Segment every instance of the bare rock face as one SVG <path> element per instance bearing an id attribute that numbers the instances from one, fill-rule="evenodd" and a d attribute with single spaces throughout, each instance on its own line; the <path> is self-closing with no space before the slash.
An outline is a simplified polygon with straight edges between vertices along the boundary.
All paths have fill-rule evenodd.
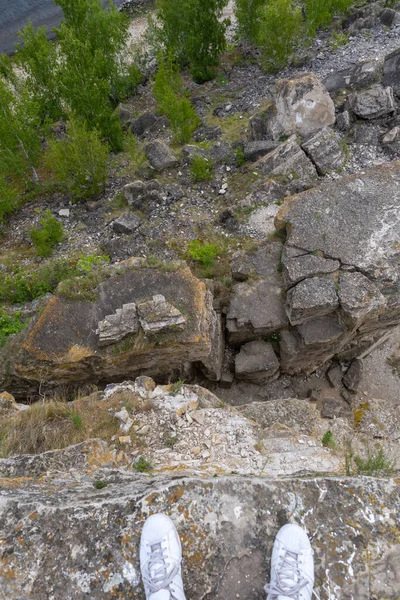
<path id="1" fill-rule="evenodd" d="M 13 349 L 11 373 L 3 359 L 4 376 L 12 379 L 12 390 L 34 389 L 40 382 L 51 387 L 62 384 L 73 385 L 82 382 L 110 381 L 113 377 L 125 378 L 144 374 L 169 376 L 175 371 L 179 371 L 186 363 L 207 361 L 212 352 L 217 328 L 221 325 L 212 308 L 212 296 L 203 283 L 195 278 L 187 267 L 179 262 L 170 272 L 146 267 L 142 259 L 130 259 L 111 267 L 107 278 L 96 288 L 97 300 L 92 302 L 74 301 L 55 295 L 50 298 L 39 316 Z"/>
<path id="2" fill-rule="evenodd" d="M 289 135 L 297 134 L 301 136 L 306 136 L 323 128 L 331 126 L 335 123 L 335 110 L 333 102 L 327 90 L 313 73 L 306 73 L 290 80 L 282 80 L 277 82 L 276 100 L 277 118 L 284 134 Z"/>
<path id="3" fill-rule="evenodd" d="M 281 332 L 280 355 L 283 370 L 292 373 L 303 371 L 309 372 L 336 354 L 348 358 L 355 357 L 400 321 L 400 267 L 398 245 L 400 237 L 400 197 L 398 191 L 400 176 L 400 163 L 391 163 L 354 176 L 346 177 L 331 183 L 324 183 L 317 188 L 286 200 L 276 219 L 277 226 L 286 228 L 287 238 L 282 257 L 284 280 L 287 287 L 287 310 L 292 327 Z"/>

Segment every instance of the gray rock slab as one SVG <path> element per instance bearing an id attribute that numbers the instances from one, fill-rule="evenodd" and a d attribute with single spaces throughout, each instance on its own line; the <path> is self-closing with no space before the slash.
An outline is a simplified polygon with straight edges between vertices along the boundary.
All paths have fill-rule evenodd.
<path id="1" fill-rule="evenodd" d="M 277 111 L 275 106 L 272 102 L 265 110 L 260 113 L 257 113 L 251 116 L 249 120 L 250 134 L 250 139 L 254 141 L 263 140 L 277 140 L 282 132 L 281 126 L 277 120 Z"/>
<path id="2" fill-rule="evenodd" d="M 375 60 L 368 60 L 359 63 L 352 67 L 332 73 L 323 80 L 323 84 L 332 96 L 344 89 L 351 90 L 356 90 L 368 87 L 378 81 L 382 70 L 382 63 Z"/>
<path id="3" fill-rule="evenodd" d="M 380 84 L 375 84 L 369 88 L 349 95 L 348 99 L 350 107 L 352 110 L 358 117 L 366 119 L 373 119 L 385 116 L 391 116 L 395 111 L 395 106 L 393 94 L 393 89 L 389 86 L 384 86 Z"/>
<path id="4" fill-rule="evenodd" d="M 338 293 L 341 309 L 344 315 L 344 318 L 350 327 L 359 326 L 364 320 L 375 320 L 379 314 L 384 312 L 387 306 L 387 302 L 377 285 L 364 275 L 358 272 L 342 274 L 339 280 L 339 288 Z"/>
<path id="5" fill-rule="evenodd" d="M 211 595 L 217 600 L 235 597 L 239 600 L 262 598 L 264 582 L 269 581 L 271 549 L 278 529 L 287 522 L 295 522 L 306 529 L 311 537 L 315 563 L 315 590 L 322 598 L 331 596 L 334 588 L 336 600 L 382 598 L 397 600 L 400 594 L 400 549 L 395 533 L 400 527 L 399 480 L 346 477 L 290 478 L 282 480 L 233 476 L 217 478 L 191 477 L 171 480 L 166 475 L 158 478 L 116 470 L 104 469 L 94 472 L 82 481 L 58 475 L 40 482 L 3 479 L 0 518 L 2 525 L 3 554 L 0 584 L 3 597 L 12 600 L 27 598 L 69 600 L 104 600 L 112 595 L 119 595 L 129 600 L 143 597 L 139 560 L 139 542 L 144 521 L 152 513 L 163 512 L 171 518 L 177 527 L 183 549 L 183 578 L 186 596 L 195 600 Z M 96 480 L 102 480 L 107 486 L 98 491 L 94 485 Z"/>
<path id="6" fill-rule="evenodd" d="M 383 85 L 392 87 L 397 96 L 400 92 L 400 48 L 385 56 L 383 67 L 383 77 L 382 81 Z"/>
<path id="7" fill-rule="evenodd" d="M 275 149 L 279 144 L 271 140 L 259 140 L 255 141 L 251 141 L 244 146 L 244 155 L 247 161 L 248 160 L 254 161 Z"/>
<path id="8" fill-rule="evenodd" d="M 234 285 L 227 314 L 227 328 L 229 341 L 235 345 L 265 337 L 288 325 L 288 319 L 284 308 L 283 287 L 282 275 L 278 271 L 281 252 L 281 243 L 275 243 L 259 249 L 254 255 L 241 256 L 240 260 L 245 259 L 248 266 L 242 266 L 249 275 L 256 275 L 251 280 Z"/>
<path id="9" fill-rule="evenodd" d="M 307 435 L 313 435 L 319 418 L 319 414 L 315 404 L 308 401 L 295 398 L 270 400 L 263 402 L 253 402 L 237 409 L 240 412 L 257 423 L 263 428 L 270 428 L 274 426 L 283 424 L 299 433 Z"/>
<path id="10" fill-rule="evenodd" d="M 142 219 L 138 216 L 131 213 L 125 213 L 112 222 L 112 228 L 115 233 L 120 234 L 128 234 L 132 233 L 138 229 L 142 223 Z"/>
<path id="11" fill-rule="evenodd" d="M 130 126 L 131 131 L 133 134 L 141 136 L 146 132 L 154 128 L 159 120 L 159 117 L 154 113 L 150 111 L 145 111 L 135 119 L 131 121 Z"/>
<path id="12" fill-rule="evenodd" d="M 174 305 L 167 301 L 163 295 L 158 294 L 153 296 L 151 300 L 139 300 L 136 304 L 139 321 L 144 331 L 147 332 L 156 333 L 170 328 L 181 329 L 185 326 L 187 319 Z"/>
<path id="13" fill-rule="evenodd" d="M 323 398 L 321 406 L 321 418 L 333 419 L 338 417 L 341 415 L 343 408 L 342 403 L 339 399 L 335 398 Z"/>
<path id="14" fill-rule="evenodd" d="M 297 330 L 301 337 L 304 346 L 309 347 L 323 346 L 327 348 L 337 343 L 341 339 L 343 338 L 344 330 L 335 315 L 320 318 L 303 324 L 298 326 Z"/>
<path id="15" fill-rule="evenodd" d="M 137 333 L 139 326 L 136 305 L 135 303 L 131 303 L 122 305 L 122 308 L 118 308 L 115 313 L 107 316 L 103 320 L 99 321 L 96 333 L 99 337 L 99 346 L 101 347 L 118 342 L 127 336 L 127 335 Z"/>
<path id="16" fill-rule="evenodd" d="M 271 344 L 262 340 L 256 340 L 243 345 L 235 358 L 235 374 L 237 379 L 261 385 L 269 381 L 272 377 L 276 375 L 279 370 L 280 365 L 276 355 Z"/>
<path id="17" fill-rule="evenodd" d="M 340 268 L 340 261 L 325 258 L 316 254 L 305 253 L 299 249 L 300 255 L 290 255 L 293 248 L 285 246 L 282 256 L 283 274 L 286 287 L 290 287 L 308 277 L 318 276 L 335 272 Z"/>
<path id="18" fill-rule="evenodd" d="M 276 83 L 276 99 L 277 119 L 281 125 L 283 132 L 287 135 L 297 134 L 301 136 L 306 136 L 327 126 L 332 126 L 335 122 L 335 109 L 334 104 L 327 90 L 314 73 L 305 73 L 289 80 L 281 80 Z"/>
<path id="19" fill-rule="evenodd" d="M 271 176 L 282 176 L 282 182 L 287 183 L 292 182 L 298 185 L 298 189 L 304 189 L 311 186 L 314 181 L 317 177 L 317 172 L 315 166 L 306 155 L 297 142 L 296 136 L 291 136 L 287 141 L 281 144 L 274 150 L 260 159 L 255 163 L 254 168 L 260 169 L 265 174 Z"/>
<path id="20" fill-rule="evenodd" d="M 328 278 L 322 277 L 313 277 L 300 282 L 294 287 L 289 290 L 287 294 L 287 311 L 290 322 L 293 326 L 328 314 L 332 312 L 337 308 L 339 304 L 334 281 Z"/>
<path id="21" fill-rule="evenodd" d="M 363 364 L 362 360 L 356 359 L 352 361 L 352 362 L 349 368 L 343 378 L 343 382 L 347 389 L 353 392 L 355 392 L 359 389 L 361 382 L 363 374 Z"/>
<path id="22" fill-rule="evenodd" d="M 319 174 L 323 175 L 329 172 L 336 171 L 342 168 L 346 164 L 347 157 L 341 144 L 340 138 L 336 132 L 329 128 L 325 128 L 302 141 L 302 148 L 315 165 Z"/>
<path id="23" fill-rule="evenodd" d="M 400 300 L 396 285 L 400 278 L 398 256 L 398 241 L 400 237 L 400 221 L 398 217 L 400 206 L 400 163 L 395 162 L 370 169 L 356 175 L 344 177 L 333 182 L 321 183 L 319 187 L 300 194 L 285 201 L 276 219 L 277 228 L 287 227 L 287 245 L 303 249 L 309 252 L 320 250 L 325 256 L 339 261 L 344 265 L 351 265 L 376 282 L 385 281 L 385 289 L 391 291 L 390 297 L 394 303 Z"/>
<path id="24" fill-rule="evenodd" d="M 166 143 L 161 140 L 155 140 L 147 144 L 146 144 L 144 149 L 148 160 L 153 168 L 157 171 L 162 171 L 166 169 L 178 166 L 179 161 L 171 149 Z"/>

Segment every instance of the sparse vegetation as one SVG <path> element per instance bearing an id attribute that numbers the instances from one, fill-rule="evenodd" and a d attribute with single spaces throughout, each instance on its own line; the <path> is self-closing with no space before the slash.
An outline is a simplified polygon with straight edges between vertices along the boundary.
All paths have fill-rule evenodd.
<path id="1" fill-rule="evenodd" d="M 210 181 L 212 177 L 212 165 L 209 159 L 197 153 L 190 161 L 190 171 L 195 182 Z"/>
<path id="2" fill-rule="evenodd" d="M 337 444 L 334 436 L 332 432 L 333 431 L 328 430 L 322 437 L 322 442 L 323 446 L 328 448 L 333 449 L 335 448 Z"/>
<path id="3" fill-rule="evenodd" d="M 95 482 L 94 487 L 99 490 L 104 488 L 107 487 L 107 483 L 101 480 L 99 480 Z"/>
<path id="4" fill-rule="evenodd" d="M 169 390 L 171 395 L 174 396 L 178 395 L 180 393 L 185 382 L 186 381 L 179 378 L 177 381 L 170 384 L 170 388 Z"/>
<path id="5" fill-rule="evenodd" d="M 41 216 L 39 220 L 39 227 L 34 227 L 30 229 L 29 234 L 33 244 L 35 246 L 37 253 L 40 257 L 48 257 L 50 256 L 55 245 L 61 242 L 64 236 L 63 228 L 61 222 L 53 216 L 50 210 L 46 210 Z"/>
<path id="6" fill-rule="evenodd" d="M 146 460 L 144 456 L 140 456 L 138 460 L 134 462 L 133 466 L 138 472 L 145 473 L 149 473 L 153 470 L 153 466 L 150 462 Z"/>
<path id="7" fill-rule="evenodd" d="M 5 310 L 0 308 L 0 349 L 3 347 L 9 337 L 10 336 L 16 333 L 18 333 L 24 328 L 24 324 L 21 318 L 21 312 L 16 312 L 11 315 L 6 312 Z"/>
<path id="8" fill-rule="evenodd" d="M 354 462 L 357 468 L 357 473 L 359 474 L 371 476 L 391 476 L 395 470 L 395 466 L 394 462 L 388 459 L 382 447 L 372 452 L 368 448 L 367 456 L 365 459 L 358 456 L 354 456 Z"/>
<path id="9" fill-rule="evenodd" d="M 194 261 L 200 263 L 204 267 L 211 267 L 219 256 L 221 255 L 221 248 L 217 244 L 207 243 L 200 240 L 195 240 L 190 243 L 188 249 L 188 254 L 190 258 Z"/>

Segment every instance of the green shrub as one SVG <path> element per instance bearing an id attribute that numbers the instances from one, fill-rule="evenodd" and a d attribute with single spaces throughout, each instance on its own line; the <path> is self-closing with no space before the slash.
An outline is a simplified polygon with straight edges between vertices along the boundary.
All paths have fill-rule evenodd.
<path id="1" fill-rule="evenodd" d="M 328 27 L 332 21 L 334 15 L 344 13 L 353 4 L 353 0 L 304 0 L 307 34 L 310 38 L 314 37 L 318 29 Z"/>
<path id="2" fill-rule="evenodd" d="M 183 144 L 189 142 L 193 132 L 201 125 L 201 120 L 188 99 L 184 97 L 182 80 L 179 73 L 177 65 L 175 65 L 170 57 L 165 60 L 159 52 L 158 59 L 158 70 L 154 80 L 153 89 L 153 95 L 157 103 L 157 107 L 159 112 L 167 116 L 171 126 L 175 134 L 177 141 Z"/>
<path id="3" fill-rule="evenodd" d="M 12 316 L 7 313 L 4 309 L 0 309 L 0 348 L 2 348 L 10 335 L 20 332 L 23 328 L 24 324 L 21 320 L 21 312 L 15 312 Z"/>
<path id="4" fill-rule="evenodd" d="M 86 199 L 101 192 L 104 188 L 107 175 L 107 160 L 109 152 L 107 146 L 102 142 L 97 132 L 88 130 L 84 123 L 74 120 L 70 120 L 67 127 L 68 137 L 60 140 L 53 139 L 49 143 L 45 159 L 46 165 L 52 172 L 59 183 L 63 185 L 76 201 Z"/>
<path id="5" fill-rule="evenodd" d="M 89 255 L 85 256 L 81 255 L 77 263 L 77 271 L 81 273 L 88 273 L 92 271 L 95 267 L 99 266 L 103 266 L 110 262 L 110 257 L 106 255 Z"/>
<path id="6" fill-rule="evenodd" d="M 7 217 L 15 210 L 17 206 L 18 194 L 16 190 L 6 182 L 4 178 L 0 177 L 0 225 L 4 222 Z"/>
<path id="7" fill-rule="evenodd" d="M 293 0 L 269 0 L 261 12 L 262 26 L 259 32 L 257 42 L 262 51 L 262 63 L 264 68 L 270 72 L 276 72 L 285 66 L 298 48 L 304 37 L 304 21 L 301 9 Z"/>
<path id="8" fill-rule="evenodd" d="M 82 429 L 83 427 L 83 423 L 82 418 L 80 414 L 76 412 L 72 412 L 70 416 L 71 420 L 73 424 L 76 429 Z"/>
<path id="9" fill-rule="evenodd" d="M 66 260 L 61 260 L 57 261 L 52 261 L 31 271 L 27 271 L 20 267 L 15 267 L 11 273 L 2 271 L 0 273 L 0 302 L 5 302 L 13 304 L 19 304 L 37 299 L 54 290 L 60 282 L 68 276 L 71 272 L 71 267 Z"/>
<path id="10" fill-rule="evenodd" d="M 223 9 L 227 4 L 228 0 L 170 0 L 156 0 L 156 13 L 157 21 L 161 26 L 158 32 L 159 39 L 167 50 L 181 66 L 189 65 L 194 80 L 200 83 L 215 77 L 214 67 L 218 64 L 220 55 L 226 48 L 225 32 L 229 21 L 221 19 Z"/>
<path id="11" fill-rule="evenodd" d="M 147 160 L 145 153 L 143 149 L 139 143 L 137 138 L 131 133 L 127 132 L 124 137 L 124 150 L 128 156 L 130 171 L 133 175 L 140 172 L 146 164 Z"/>
<path id="12" fill-rule="evenodd" d="M 50 210 L 46 210 L 39 220 L 40 224 L 40 227 L 34 227 L 30 229 L 29 234 L 32 241 L 37 251 L 37 254 L 41 257 L 46 257 L 50 256 L 54 246 L 61 242 L 64 236 L 62 224 L 53 216 Z"/>
<path id="13" fill-rule="evenodd" d="M 329 429 L 323 436 L 322 439 L 322 443 L 324 447 L 327 447 L 333 449 L 336 447 L 336 442 L 335 438 L 333 434 Z"/>
<path id="14" fill-rule="evenodd" d="M 394 462 L 389 460 L 385 455 L 383 448 L 379 448 L 375 453 L 371 454 L 369 450 L 366 460 L 358 456 L 354 456 L 354 462 L 357 467 L 358 474 L 363 474 L 371 476 L 391 476 L 395 469 Z"/>
<path id="15" fill-rule="evenodd" d="M 204 267 L 211 267 L 222 252 L 219 246 L 213 243 L 207 244 L 199 240 L 195 240 L 190 243 L 188 249 L 188 254 L 190 258 L 196 262 L 200 263 Z"/>
<path id="16" fill-rule="evenodd" d="M 210 181 L 212 177 L 212 165 L 210 161 L 205 157 L 199 154 L 197 154 L 191 158 L 190 163 L 190 171 L 193 178 L 196 182 L 206 181 Z"/>
<path id="17" fill-rule="evenodd" d="M 153 467 L 153 465 L 142 456 L 140 456 L 138 460 L 133 465 L 136 470 L 142 473 L 148 473 L 152 471 Z"/>

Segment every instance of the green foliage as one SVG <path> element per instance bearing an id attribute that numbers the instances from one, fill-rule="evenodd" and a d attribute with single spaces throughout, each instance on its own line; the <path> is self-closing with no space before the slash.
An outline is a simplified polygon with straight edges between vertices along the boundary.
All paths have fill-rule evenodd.
<path id="1" fill-rule="evenodd" d="M 324 447 L 327 447 L 333 449 L 336 447 L 336 442 L 335 438 L 333 434 L 329 429 L 322 437 L 322 443 Z"/>
<path id="2" fill-rule="evenodd" d="M 190 243 L 188 249 L 188 254 L 190 258 L 196 262 L 200 263 L 204 267 L 211 267 L 222 252 L 219 246 L 211 243 L 207 244 L 199 240 L 195 240 Z"/>
<path id="3" fill-rule="evenodd" d="M 95 267 L 99 266 L 103 266 L 110 262 L 110 257 L 106 255 L 91 255 L 83 256 L 81 255 L 77 263 L 77 268 L 78 272 L 83 273 L 88 273 L 92 271 Z"/>
<path id="4" fill-rule="evenodd" d="M 191 158 L 190 163 L 190 167 L 189 169 L 193 178 L 195 182 L 210 181 L 212 177 L 212 165 L 210 161 L 205 157 L 199 154 L 197 154 Z"/>
<path id="5" fill-rule="evenodd" d="M 331 41 L 330 43 L 331 47 L 335 50 L 348 44 L 349 42 L 349 36 L 343 32 L 337 33 L 338 32 L 333 32 L 333 36 Z"/>
<path id="6" fill-rule="evenodd" d="M 10 335 L 20 332 L 23 328 L 24 324 L 21 320 L 21 312 L 16 312 L 12 315 L 9 315 L 4 309 L 0 309 L 0 348 L 2 348 Z"/>
<path id="7" fill-rule="evenodd" d="M 142 456 L 140 456 L 138 460 L 133 465 L 136 470 L 142 473 L 148 473 L 152 471 L 153 467 L 153 465 Z"/>
<path id="8" fill-rule="evenodd" d="M 153 95 L 156 101 L 159 112 L 167 116 L 177 139 L 181 144 L 189 142 L 193 132 L 201 125 L 201 120 L 195 111 L 189 100 L 183 95 L 183 85 L 177 66 L 170 57 L 165 60 L 160 52 L 158 58 L 158 70 L 154 80 L 153 89 Z"/>
<path id="9" fill-rule="evenodd" d="M 54 290 L 60 281 L 66 278 L 71 273 L 71 268 L 65 260 L 49 262 L 42 266 L 31 271 L 27 271 L 20 267 L 14 267 L 11 273 L 2 271 L 0 273 L 0 302 L 7 302 L 13 304 L 19 304 L 37 299 Z"/>
<path id="10" fill-rule="evenodd" d="M 165 446 L 172 449 L 177 442 L 177 437 L 176 435 L 172 435 L 168 432 L 166 432 L 163 437 L 163 441 Z"/>
<path id="11" fill-rule="evenodd" d="M 25 87 L 17 94 L 10 83 L 0 77 L 0 176 L 7 177 L 20 177 L 26 182 L 32 181 L 37 182 L 38 178 L 36 170 L 41 153 L 41 134 L 38 108 Z"/>
<path id="12" fill-rule="evenodd" d="M 76 201 L 85 199 L 101 192 L 104 188 L 107 175 L 107 169 L 108 147 L 102 143 L 98 133 L 94 131 L 89 131 L 85 124 L 72 119 L 67 125 L 68 137 L 60 140 L 50 140 L 45 158 L 46 165 L 54 174 L 58 182 L 63 185 Z"/>
<path id="13" fill-rule="evenodd" d="M 246 159 L 243 148 L 242 146 L 238 146 L 236 149 L 235 154 L 235 160 L 238 167 L 240 167 L 244 165 L 246 161 Z"/>
<path id="14" fill-rule="evenodd" d="M 140 172 L 146 164 L 147 160 L 145 153 L 143 149 L 140 145 L 137 139 L 131 132 L 127 132 L 124 137 L 124 150 L 128 156 L 130 171 L 133 174 Z"/>
<path id="15" fill-rule="evenodd" d="M 267 0 L 236 0 L 234 9 L 238 27 L 237 32 L 239 37 L 247 40 L 253 43 L 257 43 L 261 29 L 263 25 L 262 16 L 262 10 Z"/>
<path id="16" fill-rule="evenodd" d="M 156 7 L 157 22 L 161 24 L 158 34 L 159 39 L 165 48 L 181 66 L 189 65 L 194 80 L 200 83 L 215 77 L 214 68 L 218 64 L 220 55 L 226 48 L 225 32 L 229 21 L 222 20 L 222 12 L 228 0 L 171 0 L 156 0 Z"/>
<path id="17" fill-rule="evenodd" d="M 79 413 L 75 412 L 72 412 L 70 416 L 72 423 L 76 429 L 82 429 L 83 427 L 83 423 L 82 418 Z"/>
<path id="18" fill-rule="evenodd" d="M 99 490 L 104 488 L 107 487 L 108 484 L 105 482 L 101 480 L 99 480 L 95 482 L 94 487 Z"/>
<path id="19" fill-rule="evenodd" d="M 169 388 L 170 394 L 170 395 L 175 396 L 179 394 L 180 393 L 185 382 L 185 380 L 179 378 L 177 381 L 170 384 L 170 390 Z"/>
<path id="20" fill-rule="evenodd" d="M 358 474 L 363 474 L 371 476 L 391 476 L 395 469 L 394 462 L 389 460 L 385 455 L 383 448 L 379 448 L 377 451 L 371 454 L 369 451 L 366 459 L 362 459 L 361 457 L 357 456 L 354 457 L 354 462 L 357 468 Z"/>
<path id="21" fill-rule="evenodd" d="M 62 224 L 53 216 L 50 210 L 46 210 L 39 220 L 40 226 L 31 228 L 29 232 L 30 237 L 37 251 L 37 254 L 41 257 L 46 257 L 50 256 L 54 246 L 61 242 L 64 236 Z"/>
<path id="22" fill-rule="evenodd" d="M 335 14 L 343 14 L 353 4 L 353 0 L 303 0 L 304 2 L 306 23 L 307 27 L 307 33 L 309 37 L 314 37 L 318 29 L 323 28 L 327 28 L 330 24 Z"/>
<path id="23" fill-rule="evenodd" d="M 257 42 L 262 51 L 262 63 L 264 68 L 270 72 L 277 72 L 287 64 L 302 41 L 304 37 L 304 21 L 301 9 L 293 0 L 269 0 L 261 12 L 262 26 L 259 32 Z"/>
<path id="24" fill-rule="evenodd" d="M 18 194 L 16 189 L 9 185 L 4 178 L 0 176 L 0 225 L 5 221 L 6 217 L 10 215 L 15 209 L 17 205 Z"/>
<path id="25" fill-rule="evenodd" d="M 62 111 L 59 83 L 57 79 L 57 50 L 55 44 L 51 42 L 47 39 L 47 31 L 45 26 L 38 28 L 36 31 L 30 22 L 19 35 L 23 42 L 17 45 L 16 52 L 16 61 L 23 69 L 27 76 L 26 84 L 32 95 L 32 96 L 38 107 L 38 112 L 42 121 L 46 120 L 55 121 L 61 117 Z"/>

